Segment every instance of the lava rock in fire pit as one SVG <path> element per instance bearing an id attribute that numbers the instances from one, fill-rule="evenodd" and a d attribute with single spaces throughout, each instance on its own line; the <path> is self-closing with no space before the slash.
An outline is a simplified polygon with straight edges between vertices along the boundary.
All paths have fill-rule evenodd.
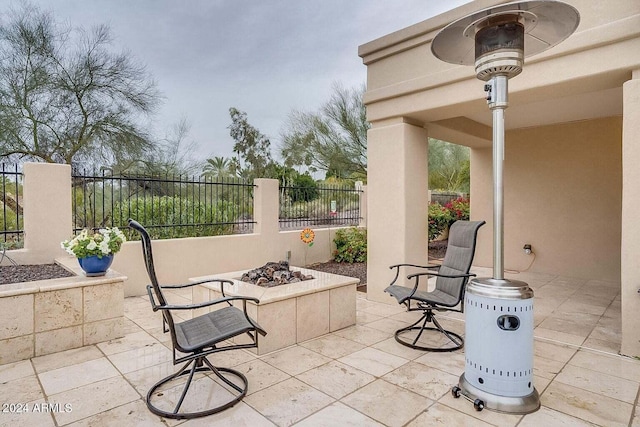
<path id="1" fill-rule="evenodd" d="M 265 287 L 270 287 L 314 279 L 314 277 L 310 275 L 305 275 L 298 271 L 291 271 L 287 261 L 281 261 L 279 262 L 269 262 L 263 266 L 244 273 L 240 280 L 260 286 Z"/>

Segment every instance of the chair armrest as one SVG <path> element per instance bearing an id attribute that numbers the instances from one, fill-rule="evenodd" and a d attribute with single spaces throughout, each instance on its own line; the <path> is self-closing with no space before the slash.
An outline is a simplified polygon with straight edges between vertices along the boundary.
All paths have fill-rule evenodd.
<path id="1" fill-rule="evenodd" d="M 467 273 L 469 274 L 449 275 L 438 273 L 428 272 L 426 273 L 418 273 L 412 274 L 407 276 L 407 279 L 411 279 L 415 277 L 426 276 L 432 276 L 448 278 L 459 278 L 470 277 L 474 277 L 477 275 L 476 274 Z"/>
<path id="2" fill-rule="evenodd" d="M 393 265 L 388 268 L 392 269 L 396 268 L 396 273 L 394 278 L 392 281 L 389 286 L 393 286 L 399 277 L 400 269 L 400 267 L 410 267 L 428 269 L 433 269 L 437 270 L 442 266 L 438 265 L 427 265 L 425 266 L 412 264 L 408 264 L 404 263 L 406 264 L 399 264 Z M 415 288 L 414 291 L 415 293 Z"/>
<path id="3" fill-rule="evenodd" d="M 225 279 L 221 279 L 213 278 L 211 279 L 206 279 L 198 281 L 185 284 L 169 285 L 164 285 L 160 286 L 160 288 L 165 289 L 174 289 L 185 288 L 206 283 L 215 282 L 228 283 L 232 285 L 233 285 L 233 281 Z"/>
<path id="4" fill-rule="evenodd" d="M 221 290 L 223 297 L 226 297 L 224 290 L 224 284 L 234 285 L 234 281 L 223 279 L 211 278 L 213 279 L 206 279 L 186 284 L 168 285 L 160 286 L 160 288 L 165 289 L 174 289 L 185 288 L 197 285 L 214 282 L 219 282 Z"/>
<path id="5" fill-rule="evenodd" d="M 158 310 L 188 310 L 202 308 L 215 305 L 221 303 L 228 302 L 236 300 L 249 301 L 259 303 L 259 301 L 257 298 L 245 297 L 235 296 L 237 297 L 226 297 L 201 303 L 194 304 L 176 305 L 172 305 L 168 304 L 163 306 L 158 306 Z"/>
<path id="6" fill-rule="evenodd" d="M 257 304 L 260 302 L 259 299 L 252 297 L 237 296 L 229 297 L 225 297 L 213 300 L 195 304 L 175 305 L 169 304 L 161 305 L 157 304 L 152 291 L 152 286 L 148 284 L 147 289 L 154 312 L 155 311 L 162 310 L 188 310 L 202 308 L 226 302 L 230 305 L 232 301 L 239 300 L 243 301 L 245 305 L 247 301 L 253 302 Z"/>
<path id="7" fill-rule="evenodd" d="M 434 268 L 437 269 L 441 267 L 441 265 L 436 264 L 423 266 L 425 265 L 419 265 L 403 263 L 404 264 L 399 264 L 393 265 L 389 267 L 390 269 L 402 267 L 410 267 L 423 268 L 430 269 Z"/>

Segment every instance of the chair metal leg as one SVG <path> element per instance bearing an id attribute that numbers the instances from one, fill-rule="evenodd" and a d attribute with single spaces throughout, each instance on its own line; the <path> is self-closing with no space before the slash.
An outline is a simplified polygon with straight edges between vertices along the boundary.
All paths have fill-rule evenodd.
<path id="1" fill-rule="evenodd" d="M 411 325 L 400 329 L 395 332 L 395 338 L 397 342 L 408 347 L 418 350 L 437 352 L 448 352 L 455 351 L 462 348 L 464 344 L 464 339 L 459 335 L 451 331 L 445 330 L 440 324 L 431 310 L 425 310 L 423 316 Z M 435 331 L 444 335 L 455 345 L 451 347 L 432 347 L 417 345 L 417 342 L 425 331 Z M 405 334 L 410 331 L 418 331 L 417 335 L 413 340 Z M 435 327 L 427 327 L 426 324 L 432 321 Z M 421 323 L 422 321 L 422 326 L 415 326 Z"/>
<path id="2" fill-rule="evenodd" d="M 207 365 L 214 374 L 223 381 L 238 392 L 242 393 L 243 389 L 222 375 L 219 371 L 232 373 L 236 371 L 234 371 L 221 367 L 215 367 L 205 358 L 204 360 Z"/>
<path id="3" fill-rule="evenodd" d="M 146 403 L 148 408 L 152 413 L 166 418 L 177 419 L 189 419 L 201 417 L 217 413 L 229 408 L 241 401 L 247 393 L 248 385 L 248 379 L 240 372 L 232 369 L 213 366 L 205 356 L 204 356 L 188 362 L 177 372 L 157 382 L 148 392 L 146 398 Z M 191 412 L 179 412 L 196 372 L 212 372 L 237 392 L 234 398 L 221 405 L 206 410 Z M 160 397 L 166 393 L 156 392 L 160 387 L 183 375 L 190 375 L 183 389 L 179 400 L 172 413 L 159 408 L 151 402 L 153 397 Z M 221 374 L 221 372 L 227 373 L 239 379 L 241 384 L 237 385 Z M 191 369 L 187 370 L 190 365 Z"/>
<path id="4" fill-rule="evenodd" d="M 422 317 L 424 320 L 421 327 L 419 332 L 416 336 L 412 343 L 412 346 L 416 346 L 416 344 L 427 326 L 426 325 L 430 319 L 430 318 L 426 312 Z M 415 322 L 412 326 L 413 326 L 417 325 L 416 324 Z"/>
<path id="5" fill-rule="evenodd" d="M 456 347 L 451 347 L 451 351 L 461 348 L 463 346 L 464 342 L 463 338 L 459 335 L 450 331 L 444 329 L 433 315 L 432 320 L 437 329 L 443 333 L 449 340 L 453 342 Z"/>

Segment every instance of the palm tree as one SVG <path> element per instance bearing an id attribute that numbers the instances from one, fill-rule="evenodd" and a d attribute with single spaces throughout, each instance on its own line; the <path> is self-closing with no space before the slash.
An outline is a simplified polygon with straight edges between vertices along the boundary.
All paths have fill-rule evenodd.
<path id="1" fill-rule="evenodd" d="M 212 159 L 207 159 L 206 162 L 207 162 L 204 166 L 202 176 L 209 178 L 216 181 L 223 179 L 230 178 L 236 175 L 232 172 L 232 163 L 230 159 L 223 157 L 219 157 L 217 156 Z"/>

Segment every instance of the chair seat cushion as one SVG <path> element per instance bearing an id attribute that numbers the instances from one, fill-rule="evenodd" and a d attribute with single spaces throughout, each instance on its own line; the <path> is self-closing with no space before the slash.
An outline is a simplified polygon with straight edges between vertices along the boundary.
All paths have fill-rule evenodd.
<path id="1" fill-rule="evenodd" d="M 180 351 L 189 352 L 212 346 L 234 336 L 239 335 L 254 329 L 253 325 L 246 318 L 243 311 L 235 307 L 230 306 L 180 323 L 175 324 L 177 343 Z"/>
<path id="2" fill-rule="evenodd" d="M 427 303 L 435 304 L 443 306 L 452 307 L 456 306 L 459 302 L 458 298 L 437 289 L 430 292 L 419 290 L 416 291 L 414 295 L 410 297 L 410 300 Z M 397 299 L 399 303 L 405 302 L 413 290 L 412 288 L 396 285 L 391 285 L 384 290 Z"/>

